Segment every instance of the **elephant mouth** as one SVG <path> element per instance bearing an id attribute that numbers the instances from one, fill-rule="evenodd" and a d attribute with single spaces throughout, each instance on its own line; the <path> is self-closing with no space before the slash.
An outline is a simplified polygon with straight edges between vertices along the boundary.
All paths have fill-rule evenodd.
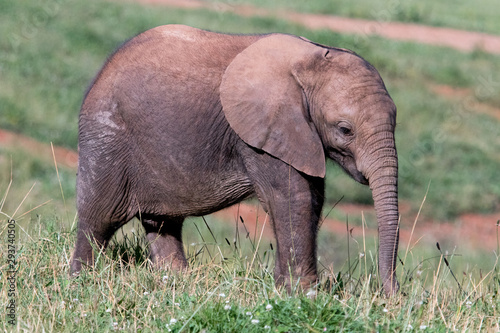
<path id="1" fill-rule="evenodd" d="M 360 183 L 364 185 L 369 185 L 369 181 L 368 180 L 362 173 L 357 170 L 356 174 L 354 174 L 350 173 L 354 180 L 355 180 Z"/>
<path id="2" fill-rule="evenodd" d="M 348 174 L 356 181 L 364 185 L 368 185 L 369 183 L 368 179 L 364 176 L 362 172 L 358 170 L 356 166 L 356 162 L 354 158 L 351 154 L 334 149 L 328 149 L 328 156 L 333 160 L 339 165 L 341 166 L 344 171 Z"/>

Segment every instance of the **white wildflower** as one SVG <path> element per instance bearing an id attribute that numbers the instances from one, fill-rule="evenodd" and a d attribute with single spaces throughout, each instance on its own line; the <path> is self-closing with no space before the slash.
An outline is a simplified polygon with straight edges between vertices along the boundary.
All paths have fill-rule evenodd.
<path id="1" fill-rule="evenodd" d="M 250 312 L 246 312 L 247 317 L 248 316 L 252 316 L 252 313 Z"/>
<path id="2" fill-rule="evenodd" d="M 408 324 L 408 329 L 411 330 L 413 329 L 413 326 L 410 324 Z"/>
<path id="3" fill-rule="evenodd" d="M 265 329 L 269 329 L 272 328 L 268 325 L 265 325 L 264 328 Z"/>
<path id="4" fill-rule="evenodd" d="M 175 306 L 180 307 L 180 303 L 175 302 L 174 305 Z"/>
<path id="5" fill-rule="evenodd" d="M 273 309 L 273 306 L 270 304 L 269 303 L 266 307 L 266 310 L 269 311 Z"/>
<path id="6" fill-rule="evenodd" d="M 162 282 L 165 283 L 166 283 L 169 277 L 168 275 L 164 275 L 162 278 Z"/>
<path id="7" fill-rule="evenodd" d="M 221 293 L 220 292 L 219 297 L 225 298 L 227 296 L 223 293 Z"/>
<path id="8" fill-rule="evenodd" d="M 230 310 L 231 309 L 231 305 L 227 304 L 224 306 L 224 310 Z"/>
<path id="9" fill-rule="evenodd" d="M 177 319 L 173 318 L 170 319 L 170 324 L 174 324 L 177 323 Z"/>
<path id="10" fill-rule="evenodd" d="M 386 308 L 384 308 L 383 311 L 385 313 L 389 312 L 390 311 Z"/>
<path id="11" fill-rule="evenodd" d="M 76 298 L 72 300 L 74 301 L 72 302 L 78 302 L 80 300 Z"/>
<path id="12" fill-rule="evenodd" d="M 146 291 L 142 294 L 145 296 L 149 295 L 149 292 Z"/>
<path id="13" fill-rule="evenodd" d="M 251 322 L 253 324 L 258 324 L 259 322 L 259 320 L 257 319 L 252 319 Z"/>
<path id="14" fill-rule="evenodd" d="M 315 297 L 316 295 L 316 291 L 311 289 L 311 290 L 308 291 L 306 295 L 307 297 L 312 298 L 310 297 Z"/>
<path id="15" fill-rule="evenodd" d="M 113 309 L 110 308 L 106 309 L 107 314 L 108 313 L 111 313 L 113 311 L 111 310 Z"/>
<path id="16" fill-rule="evenodd" d="M 428 327 L 425 325 L 420 325 L 419 329 L 422 330 L 424 330 Z"/>
<path id="17" fill-rule="evenodd" d="M 471 308 L 472 302 L 470 301 L 468 301 L 465 303 L 467 308 Z"/>
<path id="18" fill-rule="evenodd" d="M 364 251 L 363 253 L 362 251 L 359 255 L 359 258 L 363 258 L 365 255 Z"/>

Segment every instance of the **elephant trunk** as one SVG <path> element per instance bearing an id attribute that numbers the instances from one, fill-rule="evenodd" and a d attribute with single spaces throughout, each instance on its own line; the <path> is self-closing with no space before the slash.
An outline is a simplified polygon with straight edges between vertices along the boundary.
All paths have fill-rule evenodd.
<path id="1" fill-rule="evenodd" d="M 379 273 L 386 294 L 389 295 L 395 294 L 399 288 L 395 272 L 399 238 L 398 183 L 398 163 L 397 154 L 394 142 L 394 136 L 393 129 L 389 129 L 375 136 L 374 142 L 370 143 L 371 147 L 375 147 L 368 156 L 371 162 L 367 169 L 366 174 L 372 194 L 378 222 L 379 240 Z"/>

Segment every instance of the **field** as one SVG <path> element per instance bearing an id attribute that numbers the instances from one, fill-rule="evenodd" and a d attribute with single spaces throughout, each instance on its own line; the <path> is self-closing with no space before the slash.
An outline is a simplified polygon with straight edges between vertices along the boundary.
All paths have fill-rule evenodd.
<path id="1" fill-rule="evenodd" d="M 295 0 L 290 1 L 280 0 L 270 2 L 263 0 L 231 0 L 226 4 L 235 5 L 253 5 L 272 9 L 277 11 L 288 10 L 303 12 L 332 15 L 381 21 L 394 21 L 423 24 L 433 26 L 470 30 L 498 34 L 500 30 L 500 26 L 495 12 L 491 10 L 495 5 L 494 0 L 482 0 L 480 6 L 464 0 L 454 2 L 453 7 L 445 2 L 436 3 L 430 0 L 391 1 L 379 0 L 371 1 L 363 0 L 354 2 L 330 1 L 311 1 L 307 2 Z M 217 1 L 210 1 L 216 4 Z"/>
<path id="2" fill-rule="evenodd" d="M 500 288 L 498 222 L 500 214 L 500 56 L 481 51 L 463 52 L 450 48 L 385 39 L 380 37 L 341 34 L 326 30 L 311 30 L 285 19 L 264 15 L 239 15 L 223 7 L 247 4 L 272 10 L 285 10 L 375 19 L 387 11 L 383 19 L 479 31 L 500 35 L 499 19 L 490 0 L 436 8 L 429 14 L 429 1 L 399 3 L 376 1 L 357 6 L 320 1 L 300 2 L 271 1 L 249 1 L 211 2 L 209 8 L 192 9 L 117 2 L 61 0 L 36 1 L 0 2 L 0 30 L 5 38 L 0 39 L 0 240 L 0 303 L 5 310 L 12 299 L 16 299 L 16 326 L 10 326 L 2 309 L 0 323 L 1 330 L 58 331 L 139 331 L 305 331 L 500 331 Z M 69 280 L 68 267 L 74 243 L 76 222 L 74 153 L 76 149 L 78 109 L 85 89 L 110 52 L 127 39 L 148 28 L 169 23 L 181 23 L 215 31 L 244 33 L 283 32 L 304 36 L 316 42 L 353 49 L 373 64 L 381 73 L 398 108 L 397 141 L 400 165 L 401 233 L 400 265 L 398 272 L 403 291 L 391 300 L 380 295 L 376 271 L 376 223 L 369 189 L 355 183 L 330 162 L 328 166 L 326 219 L 318 241 L 322 279 L 315 298 L 304 295 L 289 295 L 274 286 L 272 275 L 274 248 L 267 228 L 260 234 L 265 218 L 247 204 L 240 206 L 254 211 L 239 222 L 235 210 L 192 221 L 186 225 L 185 242 L 192 265 L 187 276 L 168 271 L 154 271 L 148 263 L 140 227 L 130 224 L 117 238 L 107 253 L 100 258 L 96 269 Z M 16 298 L 9 297 L 8 231 L 15 229 Z"/>

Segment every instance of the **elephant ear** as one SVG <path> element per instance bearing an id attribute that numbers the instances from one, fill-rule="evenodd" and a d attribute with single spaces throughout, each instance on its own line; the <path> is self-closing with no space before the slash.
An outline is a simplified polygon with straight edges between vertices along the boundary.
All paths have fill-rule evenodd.
<path id="1" fill-rule="evenodd" d="M 244 142 L 251 146 L 262 150 L 287 163 L 299 171 L 311 176 L 320 177 L 325 177 L 325 156 L 322 142 L 314 125 L 310 119 L 307 103 L 303 90 L 292 70 L 295 63 L 304 60 L 305 55 L 311 52 L 311 44 L 292 36 L 284 35 L 270 35 L 254 43 L 237 55 L 227 68 L 223 76 L 220 91 L 221 102 L 225 116 L 232 128 Z"/>

